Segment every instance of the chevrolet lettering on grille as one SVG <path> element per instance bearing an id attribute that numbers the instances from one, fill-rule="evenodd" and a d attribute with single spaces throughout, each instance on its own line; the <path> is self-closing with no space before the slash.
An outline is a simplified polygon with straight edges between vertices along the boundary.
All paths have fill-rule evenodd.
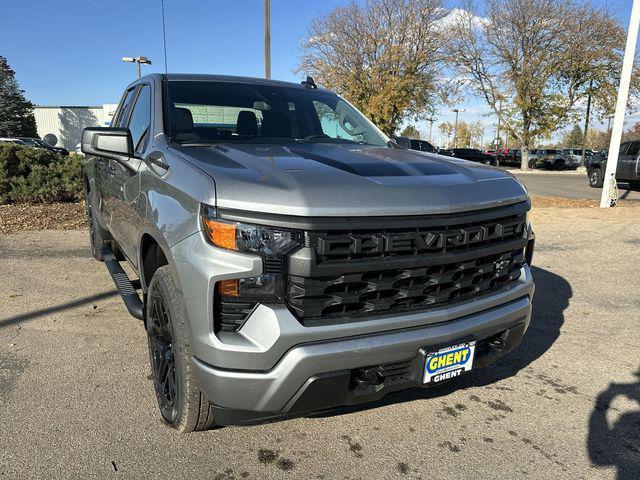
<path id="1" fill-rule="evenodd" d="M 408 232 L 389 232 L 370 234 L 355 234 L 348 236 L 327 236 L 318 238 L 317 250 L 320 255 L 330 255 L 343 253 L 347 251 L 352 254 L 378 255 L 388 253 L 417 252 L 424 252 L 454 248 L 459 248 L 494 240 L 499 240 L 506 237 L 515 237 L 523 235 L 525 230 L 525 223 L 520 219 L 508 222 L 457 228 L 445 230 L 422 232 L 418 231 Z"/>

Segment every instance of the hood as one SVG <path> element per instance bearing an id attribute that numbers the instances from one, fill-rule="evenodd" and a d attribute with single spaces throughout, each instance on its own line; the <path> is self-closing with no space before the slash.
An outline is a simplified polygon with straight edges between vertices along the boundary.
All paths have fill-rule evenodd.
<path id="1" fill-rule="evenodd" d="M 521 202 L 527 199 L 526 191 L 520 182 L 504 171 L 467 161 L 418 151 L 371 146 L 317 143 L 283 144 L 229 144 L 201 147 L 172 147 L 173 150 L 212 176 L 216 186 L 216 203 L 218 208 L 301 216 L 371 216 L 439 214 L 473 210 Z"/>

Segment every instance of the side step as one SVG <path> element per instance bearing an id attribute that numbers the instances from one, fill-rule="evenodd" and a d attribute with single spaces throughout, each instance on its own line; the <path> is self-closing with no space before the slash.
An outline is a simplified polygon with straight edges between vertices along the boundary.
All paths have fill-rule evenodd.
<path id="1" fill-rule="evenodd" d="M 143 321 L 143 303 L 140 299 L 132 282 L 124 271 L 109 245 L 105 245 L 101 251 L 104 262 L 120 294 L 127 309 L 132 316 Z"/>

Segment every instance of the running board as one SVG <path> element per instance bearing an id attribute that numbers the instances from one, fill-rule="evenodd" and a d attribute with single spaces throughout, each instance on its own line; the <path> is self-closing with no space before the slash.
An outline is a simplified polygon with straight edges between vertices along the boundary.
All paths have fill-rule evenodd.
<path id="1" fill-rule="evenodd" d="M 132 282 L 124 271 L 109 245 L 105 245 L 101 251 L 104 262 L 118 290 L 127 309 L 132 316 L 143 321 L 143 303 L 140 299 Z"/>

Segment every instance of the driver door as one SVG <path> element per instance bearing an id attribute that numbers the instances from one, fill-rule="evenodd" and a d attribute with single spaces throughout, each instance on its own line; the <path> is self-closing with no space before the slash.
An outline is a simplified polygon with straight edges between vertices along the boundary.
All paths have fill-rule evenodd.
<path id="1" fill-rule="evenodd" d="M 149 84 L 142 84 L 137 87 L 134 105 L 125 126 L 131 131 L 134 149 L 134 156 L 123 162 L 112 160 L 112 178 L 109 189 L 109 194 L 112 218 L 111 231 L 120 248 L 130 262 L 137 267 L 137 237 L 139 222 L 139 217 L 136 210 L 140 189 L 138 171 L 148 146 L 150 137 L 151 107 L 151 88 Z"/>

